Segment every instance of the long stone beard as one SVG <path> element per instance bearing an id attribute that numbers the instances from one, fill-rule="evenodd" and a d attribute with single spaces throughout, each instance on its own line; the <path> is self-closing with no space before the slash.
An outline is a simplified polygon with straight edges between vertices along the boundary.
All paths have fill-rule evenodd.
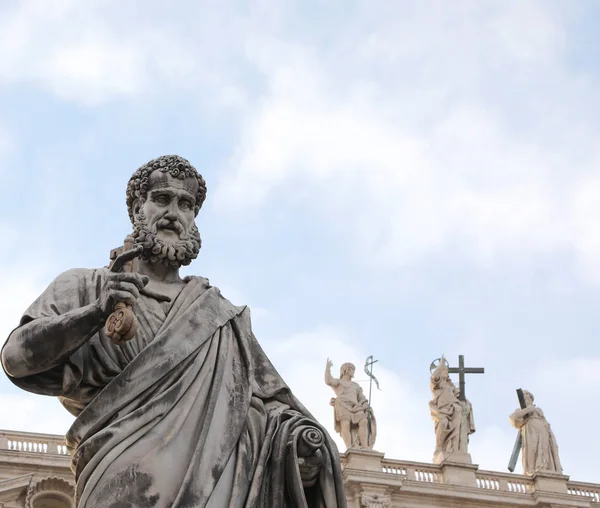
<path id="1" fill-rule="evenodd" d="M 189 265 L 198 255 L 201 247 L 201 240 L 198 227 L 194 224 L 190 233 L 185 237 L 171 242 L 163 240 L 157 236 L 157 225 L 149 228 L 144 213 L 139 213 L 133 223 L 133 231 L 132 235 L 136 245 L 143 245 L 143 251 L 141 255 L 141 260 L 152 263 L 161 263 L 166 266 L 172 268 L 178 268 L 185 265 Z"/>

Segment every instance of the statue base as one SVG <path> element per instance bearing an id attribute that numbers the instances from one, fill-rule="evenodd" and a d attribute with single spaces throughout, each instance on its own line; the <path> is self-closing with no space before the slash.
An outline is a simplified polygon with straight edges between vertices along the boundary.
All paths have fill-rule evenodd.
<path id="1" fill-rule="evenodd" d="M 531 475 L 534 482 L 535 490 L 541 492 L 548 492 L 566 494 L 568 493 L 567 486 L 567 481 L 569 480 L 569 476 L 564 475 L 561 473 L 549 471 L 539 471 Z"/>
<path id="2" fill-rule="evenodd" d="M 445 457 L 439 465 L 441 470 L 444 481 L 447 484 L 473 487 L 477 487 L 476 472 L 479 466 L 472 464 L 470 453 L 462 452 L 452 452 Z"/>
<path id="3" fill-rule="evenodd" d="M 472 465 L 472 460 L 471 455 L 467 452 L 462 452 L 454 451 L 448 454 L 444 452 L 437 452 L 434 454 L 433 461 L 434 464 L 441 465 L 447 462 L 457 464 L 463 464 Z"/>
<path id="4" fill-rule="evenodd" d="M 346 462 L 347 460 L 345 468 L 358 470 L 382 472 L 382 460 L 385 454 L 368 449 L 354 448 L 350 448 L 345 451 Z"/>

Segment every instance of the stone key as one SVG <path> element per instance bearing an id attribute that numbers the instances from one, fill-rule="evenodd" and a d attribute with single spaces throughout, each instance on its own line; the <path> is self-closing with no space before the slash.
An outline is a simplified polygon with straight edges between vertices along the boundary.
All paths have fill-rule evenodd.
<path id="1" fill-rule="evenodd" d="M 138 322 L 136 317 L 133 312 L 132 307 L 124 302 L 117 302 L 114 307 L 113 311 L 106 321 L 105 330 L 106 335 L 117 345 L 122 345 L 133 338 L 137 332 Z M 110 270 L 116 273 L 120 272 L 124 270 L 131 271 L 131 261 L 141 255 L 143 248 L 140 244 L 127 250 L 125 250 L 116 257 L 111 265 Z M 129 247 L 126 241 L 125 248 Z"/>

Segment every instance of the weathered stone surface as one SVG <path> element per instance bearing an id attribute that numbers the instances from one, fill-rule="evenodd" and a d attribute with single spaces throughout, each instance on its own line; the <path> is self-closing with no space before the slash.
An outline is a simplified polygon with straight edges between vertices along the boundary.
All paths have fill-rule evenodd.
<path id="1" fill-rule="evenodd" d="M 66 437 L 77 482 L 76 499 L 80 508 L 122 508 L 133 506 L 152 508 L 248 506 L 253 507 L 344 507 L 345 503 L 338 452 L 331 438 L 289 390 L 253 336 L 248 308 L 234 306 L 202 277 L 180 278 L 179 269 L 197 257 L 202 242 L 194 220 L 206 196 L 206 183 L 189 162 L 178 156 L 163 156 L 136 170 L 127 187 L 127 206 L 133 226 L 133 249 L 123 248 L 113 253 L 110 268 L 76 269 L 62 273 L 26 311 L 17 329 L 12 332 L 2 351 L 2 366 L 14 384 L 31 392 L 59 397 L 63 405 L 77 418 Z M 121 302 L 136 313 L 136 332 L 107 336 L 106 319 Z M 131 269 L 123 272 L 118 265 L 128 265 Z"/>

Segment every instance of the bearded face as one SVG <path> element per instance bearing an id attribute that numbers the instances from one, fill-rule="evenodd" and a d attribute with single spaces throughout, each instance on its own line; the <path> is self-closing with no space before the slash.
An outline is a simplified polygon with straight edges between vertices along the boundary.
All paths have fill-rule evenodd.
<path id="1" fill-rule="evenodd" d="M 197 257 L 201 244 L 200 235 L 195 223 L 195 201 L 197 193 L 197 178 L 178 179 L 167 173 L 156 171 L 150 175 L 147 195 L 144 201 L 136 203 L 134 210 L 133 231 L 133 236 L 135 243 L 143 246 L 142 260 L 151 263 L 161 263 L 167 267 L 178 268 L 183 265 L 187 265 Z"/>
<path id="2" fill-rule="evenodd" d="M 136 217 L 134 224 L 133 236 L 135 243 L 143 246 L 141 260 L 152 263 L 161 263 L 166 266 L 176 268 L 188 265 L 198 256 L 201 245 L 201 240 L 198 228 L 194 224 L 187 234 L 179 222 L 172 222 L 162 218 L 150 226 L 144 213 L 140 212 Z M 178 234 L 179 238 L 169 239 L 158 234 L 161 229 L 170 230 Z"/>

